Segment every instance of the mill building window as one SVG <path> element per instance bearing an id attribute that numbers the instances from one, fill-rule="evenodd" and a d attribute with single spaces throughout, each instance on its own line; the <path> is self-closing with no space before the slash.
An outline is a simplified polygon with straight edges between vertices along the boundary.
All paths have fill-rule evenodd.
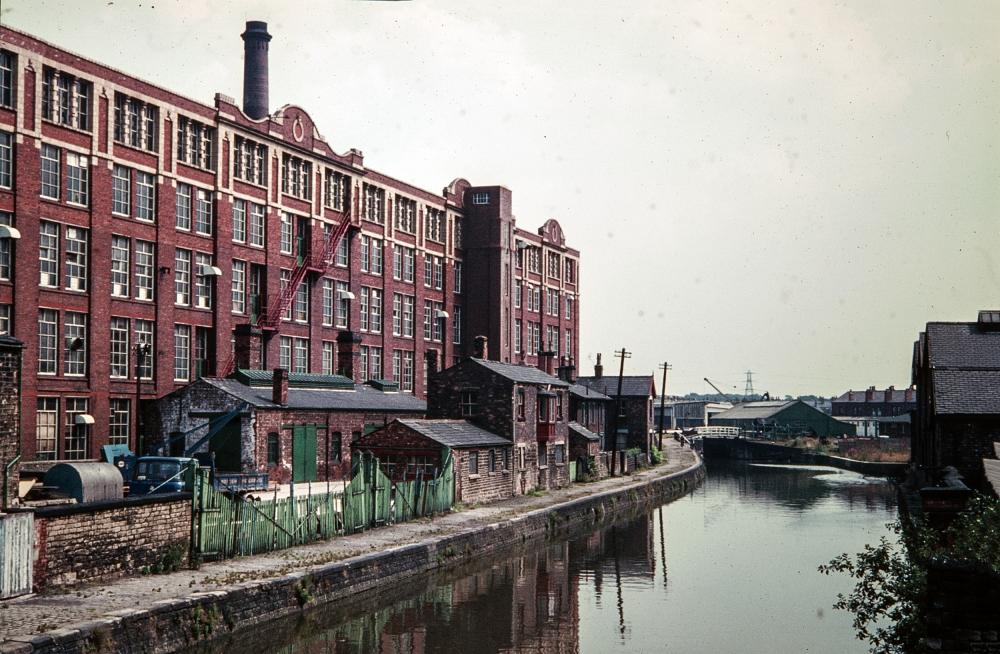
<path id="1" fill-rule="evenodd" d="M 15 71 L 15 54 L 5 50 L 0 50 L 0 106 L 9 108 L 13 108 Z"/>
<path id="2" fill-rule="evenodd" d="M 445 232 L 444 228 L 445 212 L 429 206 L 425 206 L 425 223 L 424 236 L 429 240 L 440 243 L 444 243 Z"/>
<path id="3" fill-rule="evenodd" d="M 43 70 L 42 105 L 42 116 L 44 120 L 86 131 L 91 130 L 91 106 L 92 86 L 90 82 L 46 66 Z"/>
<path id="4" fill-rule="evenodd" d="M 128 96 L 117 91 L 114 96 L 115 107 L 114 112 L 114 137 L 115 141 L 152 152 L 157 152 L 158 146 L 159 110 L 156 106 Z"/>
<path id="5" fill-rule="evenodd" d="M 285 153 L 282 157 L 282 192 L 299 198 L 309 200 L 312 196 L 312 163 L 301 158 Z"/>
<path id="6" fill-rule="evenodd" d="M 396 229 L 409 233 L 415 233 L 416 227 L 416 201 L 396 194 L 395 203 L 395 218 L 394 225 Z"/>
<path id="7" fill-rule="evenodd" d="M 87 326 L 87 314 L 67 311 L 64 315 L 64 339 L 65 343 L 64 350 L 63 373 L 68 376 L 82 376 L 86 374 Z"/>
<path id="8" fill-rule="evenodd" d="M 364 202 L 363 216 L 365 220 L 380 224 L 384 224 L 384 214 L 385 192 L 383 189 L 365 183 L 363 187 Z"/>
<path id="9" fill-rule="evenodd" d="M 11 270 L 13 262 L 13 240 L 9 238 L 0 238 L 0 280 L 11 280 Z M 0 211 L 0 225 L 13 226 L 13 216 L 10 212 Z"/>
<path id="10" fill-rule="evenodd" d="M 267 146 L 265 145 L 238 135 L 234 138 L 234 153 L 233 174 L 235 178 L 258 185 L 266 185 Z"/>
<path id="11" fill-rule="evenodd" d="M 477 192 L 473 194 L 473 204 L 478 205 L 489 205 L 489 194 L 485 192 Z"/>
<path id="12" fill-rule="evenodd" d="M 177 160 L 191 166 L 207 170 L 214 171 L 215 167 L 214 147 L 216 132 L 214 128 L 184 116 L 179 116 L 177 120 Z"/>
<path id="13" fill-rule="evenodd" d="M 0 187 L 7 188 L 11 188 L 13 181 L 13 134 L 5 131 L 0 131 Z"/>
<path id="14" fill-rule="evenodd" d="M 350 185 L 350 177 L 339 172 L 337 172 L 326 168 L 324 178 L 324 205 L 338 211 L 343 211 L 347 208 L 348 192 Z"/>

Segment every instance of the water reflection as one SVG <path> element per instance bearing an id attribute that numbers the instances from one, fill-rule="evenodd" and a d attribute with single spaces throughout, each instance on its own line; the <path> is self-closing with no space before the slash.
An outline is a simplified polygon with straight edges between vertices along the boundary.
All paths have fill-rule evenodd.
<path id="1" fill-rule="evenodd" d="M 864 645 L 853 641 L 849 617 L 827 612 L 838 591 L 835 581 L 817 574 L 814 567 L 837 553 L 877 539 L 895 508 L 895 495 L 888 484 L 830 470 L 779 466 L 713 465 L 705 485 L 676 503 L 648 510 L 628 522 L 611 525 L 567 542 L 537 545 L 525 551 L 395 586 L 377 597 L 316 608 L 301 618 L 270 623 L 251 634 L 239 634 L 204 651 L 217 652 L 267 651 L 310 654 L 451 652 L 477 654 L 517 652 L 560 653 L 624 651 L 864 652 Z"/>

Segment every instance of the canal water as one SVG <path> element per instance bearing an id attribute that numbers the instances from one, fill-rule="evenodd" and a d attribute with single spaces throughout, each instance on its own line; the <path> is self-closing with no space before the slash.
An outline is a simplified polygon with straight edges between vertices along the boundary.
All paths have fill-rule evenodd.
<path id="1" fill-rule="evenodd" d="M 896 517 L 896 496 L 891 483 L 825 467 L 749 465 L 728 462 L 710 465 L 706 482 L 687 497 L 639 513 L 635 518 L 564 542 L 543 545 L 399 585 L 377 596 L 320 607 L 299 618 L 264 624 L 252 634 L 239 634 L 204 651 L 220 654 L 240 652 L 421 654 L 427 652 L 485 654 L 497 652 L 568 653 L 648 652 L 833 653 L 867 652 L 867 645 L 854 639 L 850 614 L 831 609 L 838 593 L 851 589 L 850 579 L 819 574 L 816 567 L 842 552 L 855 552 L 889 533 L 885 525 Z"/>

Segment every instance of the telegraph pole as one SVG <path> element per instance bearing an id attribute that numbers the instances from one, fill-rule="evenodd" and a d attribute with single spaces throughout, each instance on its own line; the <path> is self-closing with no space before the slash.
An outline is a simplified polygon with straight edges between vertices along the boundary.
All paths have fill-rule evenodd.
<path id="1" fill-rule="evenodd" d="M 618 430 L 624 416 L 621 415 L 622 407 L 622 391 L 624 364 L 626 359 L 631 357 L 631 352 L 627 352 L 624 347 L 619 351 L 615 352 L 614 356 L 621 359 L 616 400 L 616 409 L 614 423 L 614 427 L 612 431 L 612 449 L 611 447 L 612 458 L 610 474 L 614 476 L 616 466 L 617 450 Z"/>
<path id="2" fill-rule="evenodd" d="M 663 370 L 663 380 L 661 390 L 661 409 L 659 422 L 658 435 L 658 448 L 662 451 L 662 441 L 664 426 L 665 404 L 665 398 L 667 382 L 667 371 L 672 369 L 672 365 L 665 361 L 665 362 L 658 367 Z"/>

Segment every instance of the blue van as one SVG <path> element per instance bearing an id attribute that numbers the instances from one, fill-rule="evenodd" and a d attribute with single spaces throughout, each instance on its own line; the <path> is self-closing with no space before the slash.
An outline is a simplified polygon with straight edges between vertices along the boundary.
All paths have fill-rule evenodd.
<path id="1" fill-rule="evenodd" d="M 185 457 L 167 457 L 148 456 L 137 459 L 132 467 L 132 474 L 129 483 L 129 496 L 135 496 L 153 494 L 161 494 L 191 491 L 193 487 L 193 477 L 191 472 L 197 464 L 193 458 Z M 195 466 L 190 465 L 194 462 Z"/>

